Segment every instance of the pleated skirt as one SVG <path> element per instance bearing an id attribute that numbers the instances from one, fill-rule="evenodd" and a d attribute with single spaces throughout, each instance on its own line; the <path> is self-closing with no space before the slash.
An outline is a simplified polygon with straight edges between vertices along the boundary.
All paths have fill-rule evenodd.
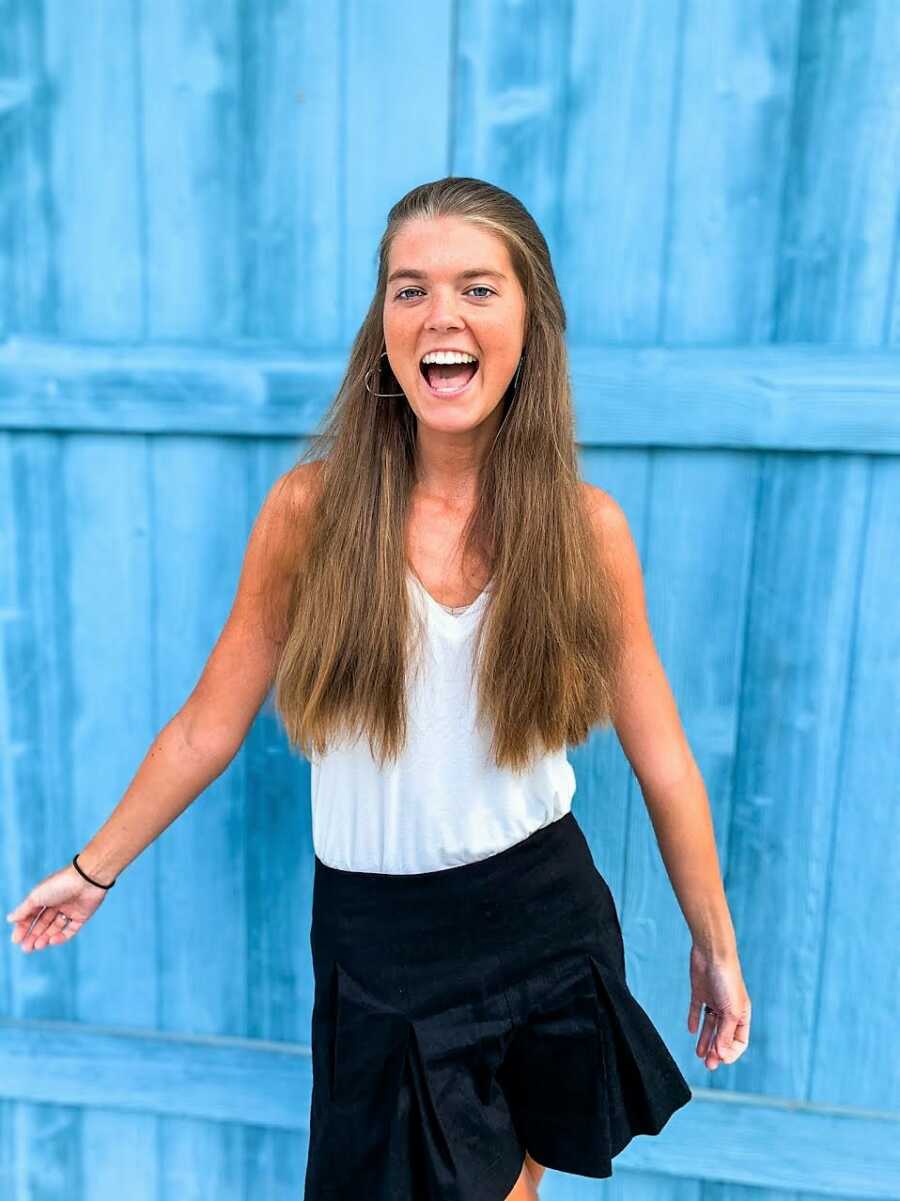
<path id="1" fill-rule="evenodd" d="M 310 940 L 315 984 L 312 1024 L 312 1093 L 304 1201 L 504 1201 L 521 1171 L 525 1151 L 546 1168 L 596 1178 L 612 1176 L 612 1159 L 637 1134 L 657 1135 L 675 1111 L 691 1099 L 691 1090 L 653 1023 L 627 987 L 621 926 L 611 894 L 572 811 L 501 852 L 457 867 L 409 875 L 346 871 L 315 860 Z"/>

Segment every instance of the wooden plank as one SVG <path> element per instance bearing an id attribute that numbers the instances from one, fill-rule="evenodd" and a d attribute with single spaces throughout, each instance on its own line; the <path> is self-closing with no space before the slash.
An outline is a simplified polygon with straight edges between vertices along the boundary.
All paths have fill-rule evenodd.
<path id="1" fill-rule="evenodd" d="M 243 247 L 249 243 L 241 186 L 252 171 L 244 141 L 243 51 L 238 3 L 188 7 L 168 0 L 140 9 L 139 50 L 142 150 L 140 165 L 146 215 L 144 258 L 146 337 L 154 339 L 229 341 L 244 334 Z M 175 438 L 150 443 L 148 473 L 153 581 L 149 655 L 154 673 L 154 726 L 160 729 L 185 702 L 225 621 L 234 592 L 221 582 L 236 578 L 247 534 L 246 446 L 240 441 Z M 158 919 L 154 987 L 159 998 L 158 1026 L 171 1029 L 242 1035 L 246 1030 L 246 910 L 244 889 L 242 764 L 236 764 L 216 780 L 154 847 L 157 871 L 149 897 Z M 164 1116 L 157 1132 L 158 1197 L 180 1199 L 186 1180 L 210 1180 L 220 1201 L 243 1201 L 244 1180 L 233 1164 L 247 1162 L 244 1130 Z"/>
<path id="2" fill-rule="evenodd" d="M 49 93 L 43 42 L 43 23 L 40 7 L 20 0 L 5 0 L 0 17 L 0 337 L 21 329 L 52 329 L 54 324 L 52 306 L 54 283 L 53 242 L 53 208 L 50 198 L 48 139 L 51 128 L 52 106 L 46 101 Z"/>
<path id="3" fill-rule="evenodd" d="M 300 0 L 260 0 L 252 5 L 239 5 L 242 148 L 240 154 L 239 198 L 242 277 L 239 301 L 243 335 L 304 346 L 334 346 L 344 337 L 341 304 L 342 225 L 335 217 L 342 212 L 346 184 L 343 97 L 345 70 L 336 68 L 344 52 L 344 4 L 313 4 Z"/>
<path id="4" fill-rule="evenodd" d="M 828 850 L 826 909 L 822 923 L 820 971 L 816 989 L 816 1023 L 806 1068 L 805 1095 L 822 1101 L 900 1110 L 900 1069 L 896 1049 L 897 998 L 900 993 L 900 753 L 900 613 L 898 579 L 900 560 L 900 474 L 893 463 L 880 459 L 865 464 L 859 501 L 861 530 L 856 559 L 848 568 L 856 587 L 853 612 L 844 635 L 851 648 L 851 667 L 839 686 L 843 718 L 835 736 L 841 750 L 836 772 L 822 784 L 833 799 L 834 814 Z"/>
<path id="5" fill-rule="evenodd" d="M 850 455 L 839 458 L 774 458 L 767 466 L 756 537 L 757 568 L 749 615 L 738 784 L 741 806 L 728 868 L 736 895 L 735 914 L 747 946 L 747 972 L 756 989 L 755 1020 L 767 1031 L 764 1044 L 737 1064 L 729 1083 L 748 1090 L 773 1090 L 811 1102 L 865 1098 L 884 1109 L 898 1095 L 883 1050 L 894 1038 L 889 1004 L 875 1003 L 871 1036 L 833 1004 L 823 1008 L 822 993 L 835 922 L 859 922 L 859 869 L 873 828 L 896 832 L 896 818 L 871 814 L 873 806 L 896 807 L 896 796 L 844 793 L 840 786 L 847 754 L 848 712 L 855 690 L 867 691 L 868 679 L 856 669 L 860 589 L 873 461 Z M 772 336 L 787 343 L 818 341 L 869 348 L 884 344 L 896 248 L 896 177 L 887 180 L 883 164 L 898 159 L 896 108 L 892 92 L 900 41 L 900 9 L 877 2 L 848 9 L 831 1 L 805 8 L 800 40 L 790 169 L 785 182 L 777 320 Z M 880 936 L 866 939 L 865 982 L 896 982 L 896 951 Z M 891 891 L 870 881 L 863 907 L 865 930 L 896 929 L 896 917 L 878 907 L 891 901 Z M 836 845 L 847 820 L 860 828 L 855 841 L 839 855 Z M 830 960 L 830 992 L 844 965 Z"/>
<path id="6" fill-rule="evenodd" d="M 70 815 L 70 837 L 61 866 L 99 830 L 131 780 L 155 732 L 155 672 L 151 654 L 154 581 L 152 500 L 149 494 L 147 446 L 143 437 L 89 435 L 64 439 L 64 500 L 54 504 L 51 517 L 58 541 L 67 550 L 66 577 L 61 589 L 69 604 L 64 628 L 72 699 L 66 733 L 71 759 L 64 800 Z M 74 1016 L 111 1025 L 130 1024 L 152 1027 L 160 1021 L 157 954 L 159 919 L 154 899 L 158 851 L 152 846 L 127 869 L 91 920 L 69 945 L 33 952 L 23 969 L 39 954 L 73 976 Z M 116 1181 L 127 1177 L 135 1201 L 150 1201 L 156 1191 L 157 1124 L 140 1115 L 90 1112 L 76 1126 L 80 1145 L 105 1147 L 91 1179 L 105 1193 L 115 1192 Z"/>
<path id="7" fill-rule="evenodd" d="M 6 586 L 8 622 L 4 622 L 4 710 L 10 741 L 2 794 L 4 850 L 9 857 L 4 879 L 9 908 L 23 900 L 34 884 L 68 863 L 78 846 L 71 791 L 72 642 L 68 547 L 60 532 L 60 515 L 67 510 L 64 438 L 29 434 L 13 439 L 4 466 L 10 470 L 5 489 L 10 544 L 15 566 Z M 29 1188 L 50 1192 L 69 1174 L 79 1154 L 81 1130 L 75 1115 L 63 1106 L 44 1111 L 24 1102 L 5 1115 L 11 1126 L 15 1162 L 27 1165 Z M 77 1017 L 79 976 L 74 958 L 40 954 L 28 960 L 11 945 L 3 1009 L 10 1016 L 39 1019 L 49 1013 L 71 1019 Z"/>
<path id="8" fill-rule="evenodd" d="M 226 1035 L 211 1035 L 148 1028 L 138 1029 L 78 1022 L 0 1018 L 0 1096 L 36 1103 L 92 1108 L 163 1118 L 187 1133 L 199 1122 L 251 1124 L 291 1131 L 306 1131 L 308 1124 L 308 1102 L 311 1085 L 311 1062 L 308 1045 Z M 202 973 L 195 967 L 192 980 L 198 984 Z M 209 1165 L 210 1148 L 203 1148 Z"/>
<path id="9" fill-rule="evenodd" d="M 678 37 L 679 87 L 666 184 L 668 198 L 662 291 L 653 340 L 682 346 L 694 342 L 717 344 L 739 341 L 751 345 L 772 341 L 778 308 L 777 282 L 782 265 L 782 192 L 796 150 L 793 118 L 795 71 L 801 22 L 817 19 L 799 0 L 772 5 L 763 0 L 721 5 L 704 0 L 686 6 Z"/>
<path id="10" fill-rule="evenodd" d="M 36 18 L 44 70 L 39 96 L 46 126 L 40 151 L 47 176 L 47 194 L 34 196 L 34 203 L 46 209 L 48 227 L 46 264 L 38 260 L 29 270 L 42 273 L 27 284 L 46 289 L 45 305 L 34 327 L 66 337 L 114 340 L 141 336 L 144 331 L 144 215 L 140 178 L 140 81 L 135 58 L 137 32 L 134 6 L 111 0 L 85 0 L 77 5 L 44 5 Z"/>
<path id="11" fill-rule="evenodd" d="M 148 338 L 229 340 L 244 333 L 241 250 L 246 235 L 240 185 L 246 157 L 242 124 L 242 49 L 236 0 L 209 6 L 186 6 L 175 0 L 160 0 L 140 8 L 133 68 L 139 94 L 140 142 L 134 165 L 141 188 L 143 231 L 140 263 L 144 286 L 144 332 Z"/>
<path id="12" fill-rule="evenodd" d="M 577 438 L 585 444 L 607 444 L 787 450 L 834 450 L 897 453 L 900 444 L 893 424 L 900 407 L 900 357 L 895 351 L 821 346 L 798 341 L 786 346 L 658 347 L 570 350 L 571 370 L 578 406 Z"/>
<path id="13" fill-rule="evenodd" d="M 62 338 L 130 339 L 144 334 L 143 200 L 138 166 L 141 146 L 139 73 L 135 71 L 136 6 L 108 0 L 87 0 L 79 5 L 35 5 L 41 139 L 36 151 L 44 186 L 28 199 L 27 220 L 35 219 L 45 252 L 23 262 L 20 289 L 42 303 L 27 327 Z M 58 657 L 68 694 L 66 716 L 57 736 L 67 758 L 67 773 L 59 788 L 60 820 L 48 819 L 65 836 L 55 853 L 45 855 L 41 873 L 69 862 L 118 799 L 113 781 L 128 778 L 129 760 L 145 731 L 148 667 L 141 605 L 144 544 L 133 528 L 143 517 L 142 446 L 138 440 L 82 439 L 72 448 L 66 438 L 42 440 L 59 446 L 58 494 L 48 493 L 49 517 L 64 573 L 54 592 L 60 608 Z M 61 976 L 53 991 L 67 999 L 51 1007 L 55 1016 L 83 1017 L 90 1013 L 112 1023 L 135 1016 L 151 1025 L 157 1018 L 154 988 L 139 989 L 138 982 L 152 977 L 147 944 L 141 945 L 135 932 L 147 929 L 147 914 L 136 914 L 128 885 L 120 885 L 66 955 L 60 948 L 40 952 L 44 970 Z M 141 1116 L 63 1110 L 53 1146 L 65 1156 L 58 1175 L 41 1191 L 58 1192 L 64 1181 L 79 1180 L 82 1162 L 91 1162 L 90 1185 L 100 1196 L 117 1194 L 126 1178 L 134 1201 L 156 1198 L 154 1123 Z M 41 1171 L 47 1145 L 48 1113 L 34 1110 L 32 1144 L 18 1153 L 25 1172 Z M 98 565 L 97 524 L 124 555 Z M 118 653 L 110 651 L 110 622 L 120 616 Z M 97 597 L 100 580 L 112 581 L 115 592 Z M 41 970 L 33 957 L 20 965 L 25 973 Z M 80 472 L 100 469 L 100 478 L 87 483 Z M 110 982 L 124 980 L 129 987 L 110 987 Z M 120 727 L 123 713 L 134 720 Z M 43 742 L 48 732 L 35 728 Z"/>
<path id="14" fill-rule="evenodd" d="M 150 982 L 158 997 L 158 1027 L 204 1035 L 246 1035 L 247 949 L 252 934 L 247 927 L 243 760 L 232 763 L 161 837 L 155 848 L 156 872 L 153 886 L 142 895 L 157 917 L 155 970 Z M 153 670 L 154 725 L 158 730 L 181 708 L 194 686 L 228 614 L 246 541 L 249 503 L 247 492 L 247 448 L 238 440 L 202 440 L 179 437 L 153 441 L 149 465 L 153 583 L 148 654 Z M 243 1130 L 202 1125 L 172 1116 L 163 1119 L 159 1133 L 159 1170 L 173 1201 L 177 1201 L 183 1180 L 217 1179 L 217 1196 L 242 1201 L 242 1181 L 232 1164 L 247 1161 Z"/>
<path id="15" fill-rule="evenodd" d="M 180 1033 L 92 1026 L 83 1023 L 0 1019 L 0 1097 L 90 1109 L 94 1107 L 218 1123 L 241 1123 L 300 1133 L 307 1130 L 311 1064 L 308 1045 L 244 1038 L 191 1036 Z M 809 1104 L 772 1096 L 698 1089 L 691 1103 L 674 1115 L 660 1137 L 638 1137 L 614 1162 L 614 1167 L 777 1189 L 801 1189 L 827 1196 L 891 1199 L 900 1191 L 900 1117 L 882 1111 Z"/>
<path id="16" fill-rule="evenodd" d="M 413 0 L 386 0 L 374 5 L 365 0 L 344 0 L 345 19 L 341 65 L 344 87 L 342 99 L 343 172 L 341 208 L 337 216 L 343 232 L 342 258 L 320 279 L 310 280 L 310 287 L 340 288 L 342 338 L 351 338 L 371 304 L 376 277 L 378 243 L 384 231 L 389 210 L 410 188 L 448 174 L 452 67 L 451 0 L 437 0 L 424 6 Z"/>
<path id="17" fill-rule="evenodd" d="M 566 150 L 567 90 L 567 64 L 570 42 L 570 5 L 545 4 L 537 0 L 502 0 L 487 5 L 475 0 L 460 0 L 456 21 L 456 68 L 453 93 L 453 174 L 481 178 L 511 192 L 526 205 L 552 245 L 558 222 L 560 172 Z"/>
<path id="18" fill-rule="evenodd" d="M 572 5 L 566 132 L 560 166 L 558 219 L 553 228 L 554 266 L 566 305 L 570 341 L 577 345 L 657 342 L 666 268 L 673 125 L 677 118 L 682 6 L 635 0 L 628 4 L 597 4 L 589 0 L 576 0 Z"/>
<path id="19" fill-rule="evenodd" d="M 21 181 L 25 173 L 27 139 L 25 116 L 28 112 L 30 93 L 24 69 L 20 23 L 25 18 L 18 5 L 16 12 L 8 1 L 3 8 L 0 23 L 0 342 L 18 323 L 18 314 L 13 313 L 17 298 L 14 286 L 15 273 L 18 266 L 16 248 L 21 242 L 23 234 Z M 0 1129 L 4 1119 L 0 1113 Z"/>
<path id="20" fill-rule="evenodd" d="M 47 544 L 55 536 L 42 489 L 55 486 L 59 438 L 3 437 L 0 455 L 0 845 L 4 854 L 4 880 L 10 908 L 47 872 L 47 859 L 55 855 L 71 823 L 65 793 L 65 704 L 60 705 L 66 683 L 43 669 L 44 657 L 58 649 L 65 603 L 51 585 L 59 583 L 60 554 Z M 7 0 L 0 14 L 0 338 L 17 329 L 53 329 L 52 292 L 53 207 L 48 186 L 48 141 L 52 108 L 44 58 L 42 6 Z M 10 1100 L 0 1106 L 0 1195 L 18 1200 L 26 1188 L 50 1195 L 70 1178 L 78 1149 L 78 1131 L 66 1109 L 38 1110 Z M 30 974 L 12 953 L 1 957 L 0 994 L 5 1014 L 45 1014 L 48 1001 L 71 1006 L 74 976 L 56 964 L 37 964 Z M 47 581 L 39 570 L 41 563 L 54 563 L 48 596 L 38 596 Z M 56 819 L 63 824 L 48 832 L 43 827 Z"/>
<path id="21" fill-rule="evenodd" d="M 576 407 L 576 437 L 581 446 L 761 449 L 900 454 L 900 352 L 807 345 L 709 348 L 571 348 L 570 360 Z M 313 433 L 336 392 L 346 365 L 346 352 L 326 349 L 304 352 L 202 348 L 66 346 L 17 338 L 0 347 L 0 429 L 186 433 L 299 438 Z"/>
<path id="22" fill-rule="evenodd" d="M 27 574 L 23 569 L 23 550 L 27 528 L 17 504 L 21 481 L 14 477 L 16 443 L 21 446 L 23 439 L 0 432 L 0 666 L 0 847 L 3 857 L 3 896 L 10 909 L 32 885 L 25 883 L 32 863 L 24 857 L 29 825 L 21 810 L 15 782 L 20 762 L 29 763 L 29 722 L 33 707 L 21 704 L 23 683 L 28 691 L 28 664 L 31 659 L 29 614 L 25 605 Z M 0 1194 L 16 1201 L 14 1173 L 19 1138 L 18 1113 L 21 1107 L 17 1100 L 1 1099 L 0 1104 Z M 20 998 L 20 979 L 10 943 L 0 958 L 0 1013 L 13 1015 L 14 1001 Z"/>
<path id="23" fill-rule="evenodd" d="M 893 306 L 896 302 L 898 244 L 896 234 L 900 121 L 897 117 L 897 64 L 900 53 L 900 8 L 894 0 L 875 0 L 847 7 L 841 0 L 825 0 L 805 7 L 798 57 L 798 76 L 793 121 L 791 160 L 785 181 L 777 317 L 770 336 L 780 341 L 809 340 L 872 347 L 888 344 Z"/>
<path id="24" fill-rule="evenodd" d="M 799 458 L 774 456 L 763 463 L 754 533 L 752 581 L 748 605 L 734 785 L 734 803 L 725 877 L 756 1027 L 767 1032 L 729 1071 L 730 1083 L 747 1091 L 773 1090 L 807 1100 L 809 1065 L 817 1022 L 817 995 L 830 877 L 829 862 L 836 803 L 833 782 L 840 768 L 843 713 L 852 653 L 851 633 L 856 600 L 856 576 L 866 484 L 866 461 L 850 455 L 834 462 L 818 455 Z M 852 1039 L 844 1042 L 849 1055 L 855 1054 Z"/>

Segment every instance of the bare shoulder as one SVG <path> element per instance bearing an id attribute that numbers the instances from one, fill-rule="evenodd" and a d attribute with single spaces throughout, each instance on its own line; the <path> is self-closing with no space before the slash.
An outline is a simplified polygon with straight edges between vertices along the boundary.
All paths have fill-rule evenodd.
<path id="1" fill-rule="evenodd" d="M 238 612 L 252 617 L 256 599 L 267 598 L 273 606 L 286 610 L 289 597 L 288 583 L 294 575 L 307 543 L 308 521 L 320 483 L 321 469 L 318 460 L 294 465 L 275 478 L 269 487 L 256 515 L 247 545 L 235 604 Z"/>
<path id="2" fill-rule="evenodd" d="M 624 510 L 611 494 L 598 486 L 582 481 L 581 486 L 587 509 L 598 543 L 598 548 L 605 554 L 621 554 L 629 542 L 633 545 L 630 528 Z"/>
<path id="3" fill-rule="evenodd" d="M 323 476 L 323 463 L 320 459 L 296 464 L 278 477 L 271 488 L 267 502 L 271 499 L 274 507 L 295 517 L 308 515 L 320 490 Z"/>
<path id="4" fill-rule="evenodd" d="M 322 478 L 322 465 L 320 460 L 296 464 L 277 477 L 271 485 L 258 513 L 256 524 L 270 546 L 277 551 L 291 549 L 296 550 L 303 540 L 306 524 L 320 490 Z"/>
<path id="5" fill-rule="evenodd" d="M 599 487 L 582 481 L 583 493 L 594 533 L 599 561 L 613 574 L 621 589 L 627 615 L 633 618 L 642 616 L 645 608 L 644 581 L 638 549 L 623 508 L 610 493 Z"/>

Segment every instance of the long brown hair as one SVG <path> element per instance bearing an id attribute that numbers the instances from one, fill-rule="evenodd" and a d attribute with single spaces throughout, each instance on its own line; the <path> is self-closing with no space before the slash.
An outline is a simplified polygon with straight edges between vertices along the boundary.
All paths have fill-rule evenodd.
<path id="1" fill-rule="evenodd" d="M 286 635 L 276 670 L 274 700 L 290 742 L 308 758 L 323 755 L 334 739 L 364 737 L 379 766 L 401 753 L 407 734 L 406 683 L 416 664 L 423 631 L 408 593 L 405 531 L 416 474 L 416 418 L 386 360 L 382 319 L 390 247 L 401 226 L 410 219 L 452 216 L 468 220 L 503 240 L 526 299 L 525 352 L 517 379 L 502 399 L 502 420 L 491 449 L 480 466 L 476 503 L 461 536 L 463 562 L 470 553 L 488 566 L 492 585 L 479 621 L 474 650 L 478 711 L 496 765 L 516 772 L 527 768 L 535 755 L 584 742 L 592 726 L 610 724 L 621 651 L 621 604 L 617 587 L 602 565 L 579 477 L 565 339 L 566 317 L 545 239 L 525 206 L 510 193 L 479 179 L 452 176 L 413 188 L 391 208 L 379 246 L 377 287 L 356 337 L 339 391 L 290 476 L 309 460 L 318 460 L 319 484 L 295 563 Z M 397 399 L 374 399 L 365 385 L 368 372 L 372 392 L 399 394 Z"/>

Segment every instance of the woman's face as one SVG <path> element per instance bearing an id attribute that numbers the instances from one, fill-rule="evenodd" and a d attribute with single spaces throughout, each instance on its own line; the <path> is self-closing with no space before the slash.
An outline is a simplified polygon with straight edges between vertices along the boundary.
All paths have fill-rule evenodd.
<path id="1" fill-rule="evenodd" d="M 417 417 L 429 427 L 446 431 L 469 430 L 480 424 L 499 404 L 517 368 L 523 346 L 525 322 L 525 298 L 502 240 L 461 217 L 443 217 L 431 220 L 419 219 L 407 222 L 396 235 L 390 250 L 383 318 L 386 351 L 390 366 Z M 476 367 L 443 365 L 430 368 L 430 381 L 423 376 L 422 358 L 436 349 L 461 351 L 476 356 Z"/>

